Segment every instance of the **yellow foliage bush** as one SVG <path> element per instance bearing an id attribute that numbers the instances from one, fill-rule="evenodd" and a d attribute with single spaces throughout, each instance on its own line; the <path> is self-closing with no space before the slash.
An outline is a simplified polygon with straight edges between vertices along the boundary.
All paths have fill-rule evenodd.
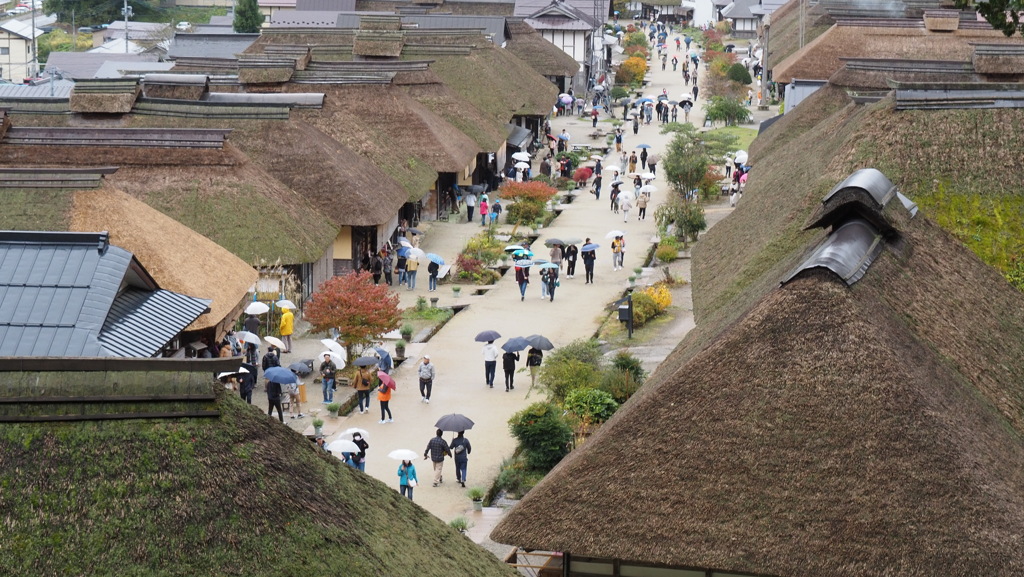
<path id="1" fill-rule="evenodd" d="M 670 292 L 664 284 L 659 283 L 641 290 L 651 297 L 657 307 L 659 314 L 665 311 L 672 303 L 672 297 Z"/>
<path id="2" fill-rule="evenodd" d="M 616 75 L 616 84 L 630 84 L 640 82 L 643 78 L 647 69 L 647 65 L 645 59 L 634 57 L 629 57 L 620 65 Z"/>

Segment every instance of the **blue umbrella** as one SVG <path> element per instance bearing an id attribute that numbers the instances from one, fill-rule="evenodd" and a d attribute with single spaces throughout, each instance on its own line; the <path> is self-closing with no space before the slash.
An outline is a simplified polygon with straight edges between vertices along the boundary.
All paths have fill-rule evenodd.
<path id="1" fill-rule="evenodd" d="M 653 102 L 653 100 L 649 98 L 642 98 L 638 100 L 633 104 L 640 104 Z"/>
<path id="2" fill-rule="evenodd" d="M 514 266 L 522 268 L 527 268 L 533 266 L 534 262 L 529 259 L 522 259 L 514 261 Z"/>
<path id="3" fill-rule="evenodd" d="M 283 384 L 298 383 L 298 376 L 290 370 L 283 367 L 270 367 L 265 371 L 264 376 L 267 380 L 276 383 Z"/>
<path id="4" fill-rule="evenodd" d="M 393 361 L 391 356 L 389 352 L 382 348 L 378 347 L 374 347 L 374 349 L 380 356 L 380 362 L 379 364 L 380 368 L 386 372 L 389 372 L 393 366 Z"/>
<path id="5" fill-rule="evenodd" d="M 646 144 L 640 144 L 636 146 L 636 148 L 643 149 L 647 149 L 652 148 L 650 145 Z"/>
<path id="6" fill-rule="evenodd" d="M 549 262 L 543 264 L 539 266 L 539 268 L 544 269 L 560 269 L 560 265 L 553 263 Z"/>
<path id="7" fill-rule="evenodd" d="M 523 249 L 519 250 L 513 252 L 513 257 L 520 258 L 528 258 L 534 256 L 534 252 L 527 250 Z"/>
<path id="8" fill-rule="evenodd" d="M 580 250 L 584 252 L 597 250 L 600 246 L 599 244 L 595 243 L 587 243 L 582 246 Z"/>
<path id="9" fill-rule="evenodd" d="M 569 135 L 564 133 L 562 133 L 558 135 L 558 138 L 562 140 L 569 140 Z"/>
<path id="10" fill-rule="evenodd" d="M 507 352 L 514 352 L 523 350 L 529 347 L 530 345 L 529 341 L 523 337 L 515 337 L 510 339 L 500 347 Z"/>
<path id="11" fill-rule="evenodd" d="M 438 255 L 434 253 L 427 253 L 426 256 L 427 259 L 439 265 L 444 265 L 445 263 L 444 259 Z"/>
<path id="12" fill-rule="evenodd" d="M 410 249 L 409 247 L 401 246 L 403 247 L 398 248 L 396 252 L 399 257 L 408 257 Z"/>

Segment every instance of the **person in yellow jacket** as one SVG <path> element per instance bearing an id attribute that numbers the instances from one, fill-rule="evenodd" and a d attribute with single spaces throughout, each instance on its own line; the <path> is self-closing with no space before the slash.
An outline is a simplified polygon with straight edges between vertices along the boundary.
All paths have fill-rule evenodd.
<path id="1" fill-rule="evenodd" d="M 283 311 L 280 322 L 280 331 L 281 339 L 285 345 L 285 349 L 282 353 L 290 353 L 292 344 L 291 337 L 294 331 L 294 315 L 289 308 L 283 308 L 282 311 Z"/>
<path id="2" fill-rule="evenodd" d="M 360 414 L 369 412 L 370 402 L 370 393 L 373 389 L 375 385 L 375 376 L 370 373 L 367 367 L 360 367 L 352 379 L 352 386 L 357 390 L 358 409 Z"/>

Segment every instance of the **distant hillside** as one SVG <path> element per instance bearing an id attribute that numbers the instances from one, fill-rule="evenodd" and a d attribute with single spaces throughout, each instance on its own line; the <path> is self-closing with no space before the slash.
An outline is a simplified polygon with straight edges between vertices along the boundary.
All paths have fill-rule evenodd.
<path id="1" fill-rule="evenodd" d="M 393 488 L 347 466 L 334 457 L 317 451 L 308 441 L 220 388 L 216 405 L 223 415 L 220 419 L 164 421 L 135 420 L 80 423 L 3 424 L 0 428 L 0 516 L 4 520 L 0 549 L 6 575 L 106 575 L 387 576 L 515 575 L 498 559 L 402 496 Z"/>

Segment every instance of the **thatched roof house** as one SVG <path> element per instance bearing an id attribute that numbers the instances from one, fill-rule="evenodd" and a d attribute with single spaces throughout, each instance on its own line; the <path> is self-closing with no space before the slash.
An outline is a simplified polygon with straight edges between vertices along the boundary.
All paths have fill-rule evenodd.
<path id="1" fill-rule="evenodd" d="M 574 77 L 581 67 L 576 60 L 547 40 L 521 18 L 507 18 L 506 25 L 509 37 L 505 48 L 524 61 L 537 72 L 546 77 Z"/>
<path id="2" fill-rule="evenodd" d="M 840 69 L 843 64 L 841 58 L 964 61 L 971 61 L 976 43 L 1017 45 L 1024 44 L 1024 39 L 1017 37 L 1007 38 L 986 23 L 982 26 L 961 26 L 955 31 L 930 31 L 921 20 L 857 20 L 853 21 L 840 21 L 831 28 L 783 60 L 775 59 L 772 67 L 774 81 L 786 84 L 794 79 L 827 79 Z"/>
<path id="3" fill-rule="evenodd" d="M 2 397 L 10 402 L 0 405 L 0 420 L 8 423 L 0 443 L 0 466 L 7 484 L 0 498 L 5 537 L 0 543 L 6 573 L 38 575 L 76 574 L 81 576 L 123 574 L 282 576 L 306 574 L 370 577 L 385 575 L 514 577 L 515 573 L 495 557 L 387 485 L 357 471 L 211 381 L 211 372 L 237 370 L 238 359 L 182 363 L 178 361 L 93 365 L 0 363 Z M 83 394 L 104 402 L 84 402 L 64 393 L 73 382 L 75 396 Z M 35 383 L 48 383 L 44 393 Z"/>
<path id="4" fill-rule="evenodd" d="M 821 229 L 804 230 L 804 225 L 820 219 L 821 199 L 855 167 L 886 158 L 886 172 L 912 199 L 936 178 L 964 194 L 986 188 L 973 180 L 990 169 L 938 151 L 963 146 L 978 153 L 969 143 L 985 131 L 962 111 L 895 113 L 891 101 L 856 107 L 842 91 L 827 87 L 771 127 L 750 152 L 757 169 L 741 206 L 700 240 L 694 254 L 694 283 L 705 287 L 694 302 L 698 324 L 635 397 L 510 511 L 491 538 L 525 547 L 566 552 L 572 576 L 572 562 L 620 560 L 611 575 L 631 564 L 774 576 L 951 575 L 1015 575 L 1024 570 L 1024 493 L 1024 322 L 1024 296 L 923 213 L 914 218 L 899 201 L 878 212 L 894 230 L 876 237 L 882 247 L 860 279 L 852 285 L 822 267 L 792 274 L 827 237 Z M 975 111 L 997 127 L 1020 122 L 1020 111 Z M 955 118 L 956 129 L 935 130 Z M 927 145 L 921 134 L 942 135 Z"/>

